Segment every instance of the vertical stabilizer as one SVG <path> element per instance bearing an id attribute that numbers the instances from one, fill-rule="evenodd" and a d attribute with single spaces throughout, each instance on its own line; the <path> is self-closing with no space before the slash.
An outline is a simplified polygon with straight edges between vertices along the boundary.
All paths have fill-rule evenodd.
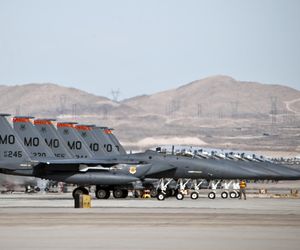
<path id="1" fill-rule="evenodd" d="M 35 127 L 43 138 L 44 138 L 45 142 L 49 148 L 53 151 L 54 155 L 58 158 L 74 158 L 75 156 L 69 149 L 66 144 L 62 137 L 59 135 L 56 129 L 53 124 L 54 119 L 35 119 L 34 122 Z"/>
<path id="2" fill-rule="evenodd" d="M 24 148 L 21 140 L 19 137 L 12 128 L 6 118 L 9 114 L 0 114 L 0 159 L 1 161 L 10 162 L 23 162 L 30 161 L 30 157 L 28 153 L 25 148 Z"/>
<path id="3" fill-rule="evenodd" d="M 94 158 L 95 155 L 91 152 L 88 146 L 85 142 L 81 137 L 77 130 L 75 128 L 75 124 L 77 123 L 73 123 L 67 122 L 68 123 L 60 122 L 58 123 L 57 124 L 57 130 L 60 136 L 63 138 L 69 149 L 75 156 L 77 158 Z"/>

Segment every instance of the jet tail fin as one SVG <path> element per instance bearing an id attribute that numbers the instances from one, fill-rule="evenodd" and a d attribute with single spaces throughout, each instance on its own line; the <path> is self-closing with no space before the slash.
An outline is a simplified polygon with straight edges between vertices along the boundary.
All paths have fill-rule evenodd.
<path id="1" fill-rule="evenodd" d="M 64 140 L 68 147 L 70 151 L 74 154 L 76 158 L 92 158 L 96 155 L 91 151 L 86 143 L 81 137 L 77 130 L 75 128 L 75 124 L 77 123 L 73 123 L 67 122 L 68 123 L 60 122 L 58 123 L 57 124 L 57 131 Z"/>
<path id="2" fill-rule="evenodd" d="M 74 158 L 74 156 L 67 146 L 63 139 L 58 133 L 56 129 L 53 124 L 54 119 L 36 119 L 34 122 L 35 127 L 39 132 L 42 137 L 43 137 L 45 141 L 48 146 L 52 151 L 57 158 Z"/>
<path id="3" fill-rule="evenodd" d="M 6 118 L 6 116 L 10 116 L 7 114 L 0 114 L 0 160 L 4 162 L 10 163 L 17 162 L 22 162 L 31 161 L 30 157 L 28 153 L 24 147 L 21 140 L 10 125 Z"/>

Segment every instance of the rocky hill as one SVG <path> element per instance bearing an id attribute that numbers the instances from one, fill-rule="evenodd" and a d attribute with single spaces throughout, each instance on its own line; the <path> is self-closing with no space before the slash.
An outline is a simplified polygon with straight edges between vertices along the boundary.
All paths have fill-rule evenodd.
<path id="1" fill-rule="evenodd" d="M 68 88 L 53 84 L 29 84 L 17 86 L 0 86 L 0 112 L 24 115 L 32 115 L 38 117 L 51 117 L 60 120 L 75 120 L 81 123 L 90 123 L 115 127 L 116 133 L 122 141 L 131 148 L 152 146 L 156 142 L 182 143 L 186 144 L 203 145 L 210 147 L 216 147 L 262 151 L 280 151 L 300 153 L 299 143 L 300 139 L 300 91 L 280 85 L 272 85 L 239 81 L 227 76 L 213 76 L 184 85 L 178 88 L 149 95 L 138 96 L 119 102 L 115 102 L 105 97 L 98 96 L 73 88 Z"/>
<path id="2" fill-rule="evenodd" d="M 197 116 L 218 116 L 259 115 L 263 114 L 268 115 L 273 111 L 277 114 L 284 114 L 288 112 L 300 112 L 300 91 L 285 86 L 262 84 L 258 83 L 237 81 L 231 77 L 223 76 L 215 76 L 192 82 L 175 89 L 161 92 L 151 95 L 145 95 L 131 98 L 118 103 L 111 100 L 105 97 L 98 96 L 73 88 L 64 87 L 54 84 L 29 84 L 13 86 L 0 86 L 0 93 L 1 97 L 0 102 L 1 111 L 5 112 L 36 115 L 49 115 L 53 116 L 64 115 L 74 115 L 75 111 L 77 116 L 84 115 L 93 115 L 108 114 L 114 116 L 149 115 L 194 117 Z"/>
<path id="3" fill-rule="evenodd" d="M 286 103 L 300 98 L 300 91 L 291 88 L 278 85 L 270 85 L 251 82 L 247 82 L 237 81 L 231 77 L 223 76 L 215 76 L 192 82 L 178 88 L 158 93 L 153 95 L 136 97 L 123 101 L 128 105 L 132 107 L 140 107 L 145 113 L 165 115 L 180 115 L 189 117 L 200 116 L 228 116 L 263 115 L 268 115 L 272 112 L 276 112 L 276 114 L 283 114 L 290 111 L 286 108 Z M 300 100 L 294 103 L 295 109 L 300 112 L 299 106 Z"/>
<path id="4" fill-rule="evenodd" d="M 1 95 L 0 103 L 1 111 L 14 114 L 17 113 L 27 115 L 27 114 L 41 116 L 57 116 L 63 114 L 71 114 L 75 112 L 79 114 L 96 113 L 105 107 L 111 109 L 119 105 L 107 98 L 96 96 L 74 88 L 68 88 L 53 84 L 46 83 L 48 84 L 30 84 L 15 86 L 0 86 L 0 97 Z"/>

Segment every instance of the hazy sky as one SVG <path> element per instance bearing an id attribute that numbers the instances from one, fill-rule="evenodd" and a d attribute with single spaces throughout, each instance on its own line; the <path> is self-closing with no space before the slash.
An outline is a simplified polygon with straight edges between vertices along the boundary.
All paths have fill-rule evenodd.
<path id="1" fill-rule="evenodd" d="M 230 1 L 154 0 L 149 1 L 133 0 L 94 0 L 51 0 L 47 1 L 31 0 L 0 0 L 0 84 L 14 84 L 51 82 L 82 89 L 95 94 L 110 97 L 111 89 L 121 89 L 121 99 L 142 94 L 148 94 L 176 87 L 194 80 L 217 74 L 229 75 L 239 80 L 245 80 L 288 85 L 300 90 L 300 1 L 284 0 L 278 1 L 272 0 Z"/>

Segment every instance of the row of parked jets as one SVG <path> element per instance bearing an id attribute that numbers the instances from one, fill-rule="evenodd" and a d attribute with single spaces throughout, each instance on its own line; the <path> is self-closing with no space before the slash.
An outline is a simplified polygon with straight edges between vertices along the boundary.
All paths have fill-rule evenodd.
<path id="1" fill-rule="evenodd" d="M 252 161 L 261 162 L 270 161 L 270 160 L 261 155 L 262 156 L 257 156 L 256 154 L 252 153 L 240 152 L 228 150 L 226 151 L 218 149 L 200 148 L 193 149 L 192 147 L 190 148 L 183 147 L 181 146 L 178 147 L 166 145 L 164 146 L 160 146 L 155 148 L 156 151 L 159 152 L 163 153 L 170 154 L 182 155 L 192 157 L 196 157 L 204 159 L 223 159 L 248 161 Z"/>
<path id="2" fill-rule="evenodd" d="M 192 189 L 191 196 L 192 200 L 198 198 L 200 186 L 205 181 L 210 182 L 214 190 L 220 182 L 224 183 L 225 189 L 224 196 L 228 195 L 232 189 L 238 189 L 238 180 L 242 179 L 253 180 L 295 180 L 300 179 L 300 171 L 286 166 L 266 161 L 250 160 L 246 161 L 242 160 L 237 161 L 226 157 L 204 157 L 199 154 L 195 154 L 191 157 L 169 154 L 163 154 L 149 150 L 139 153 L 127 153 L 109 128 L 92 125 L 82 125 L 71 122 L 57 122 L 52 119 L 37 119 L 27 116 L 17 116 L 12 119 L 12 127 L 8 120 L 9 114 L 0 114 L 0 173 L 12 175 L 37 177 L 43 179 L 68 183 L 77 185 L 73 192 L 73 197 L 80 194 L 89 194 L 88 186 L 95 186 L 95 196 L 99 199 L 108 199 L 112 193 L 115 198 L 127 198 L 128 190 L 132 188 L 135 183 L 139 183 L 146 189 L 156 189 L 158 200 L 164 200 L 171 188 L 179 201 L 183 199 L 187 189 Z M 215 192 L 210 192 L 209 198 L 215 198 Z M 174 181 L 176 185 L 171 185 Z"/>

